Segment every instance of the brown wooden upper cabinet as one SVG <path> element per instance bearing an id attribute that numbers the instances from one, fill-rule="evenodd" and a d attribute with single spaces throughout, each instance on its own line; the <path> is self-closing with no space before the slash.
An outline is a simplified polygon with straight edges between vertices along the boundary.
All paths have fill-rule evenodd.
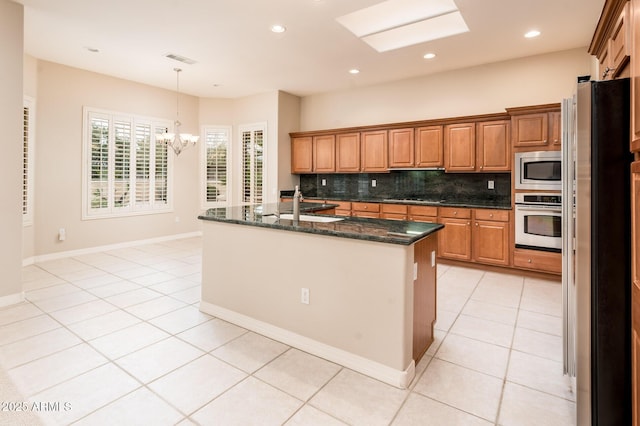
<path id="1" fill-rule="evenodd" d="M 309 136 L 307 137 L 295 137 L 291 139 L 291 147 L 292 153 L 291 157 L 292 161 L 291 168 L 292 173 L 313 173 L 313 138 Z"/>
<path id="2" fill-rule="evenodd" d="M 292 148 L 292 163 L 291 167 L 292 173 L 331 173 L 336 171 L 335 164 L 335 135 L 321 135 L 323 136 L 303 137 L 291 138 Z"/>
<path id="3" fill-rule="evenodd" d="M 561 143 L 561 116 L 559 111 L 554 111 L 550 112 L 543 112 L 519 115 L 512 116 L 512 126 L 513 148 L 529 148 L 555 150 L 560 149 Z"/>
<path id="4" fill-rule="evenodd" d="M 336 171 L 335 160 L 336 160 L 335 151 L 335 135 L 313 136 L 313 170 L 317 173 L 331 173 Z"/>
<path id="5" fill-rule="evenodd" d="M 460 124 L 453 124 L 444 126 L 444 166 L 446 171 L 475 171 L 476 165 L 476 151 L 475 128 L 475 123 L 464 123 Z"/>
<path id="6" fill-rule="evenodd" d="M 617 13 L 617 16 L 606 16 L 612 20 L 612 24 L 603 31 L 604 27 L 599 27 L 596 31 L 590 47 L 589 52 L 597 57 L 599 62 L 599 74 L 597 79 L 606 80 L 625 77 L 629 77 L 629 67 L 627 67 L 631 56 L 632 40 L 631 32 L 632 28 L 631 4 L 627 1 L 615 1 L 616 4 L 608 9 L 613 14 Z"/>
<path id="7" fill-rule="evenodd" d="M 511 170 L 510 127 L 510 122 L 506 120 L 482 122 L 477 124 L 476 170 L 483 172 L 507 172 Z"/>
<path id="8" fill-rule="evenodd" d="M 375 131 L 361 132 L 361 171 L 366 172 L 388 172 L 389 163 L 388 162 L 388 130 L 375 130 Z"/>
<path id="9" fill-rule="evenodd" d="M 439 125 L 434 126 L 428 126 L 415 129 L 415 167 L 444 167 L 443 138 L 443 126 Z"/>
<path id="10" fill-rule="evenodd" d="M 435 125 L 416 128 L 409 128 L 389 130 L 389 168 L 434 168 L 443 167 L 443 125 Z"/>
<path id="11" fill-rule="evenodd" d="M 397 129 L 389 130 L 389 168 L 403 168 L 414 167 L 415 163 L 415 153 L 414 130 L 413 128 L 406 128 L 402 129 Z"/>
<path id="12" fill-rule="evenodd" d="M 444 167 L 447 172 L 507 172 L 511 170 L 510 127 L 509 120 L 499 120 L 475 123 L 468 123 L 447 125 L 444 129 Z"/>
<path id="13" fill-rule="evenodd" d="M 360 133 L 358 132 L 352 133 L 340 134 L 336 135 L 336 172 L 341 173 L 355 173 L 360 172 L 361 168 L 360 141 Z"/>

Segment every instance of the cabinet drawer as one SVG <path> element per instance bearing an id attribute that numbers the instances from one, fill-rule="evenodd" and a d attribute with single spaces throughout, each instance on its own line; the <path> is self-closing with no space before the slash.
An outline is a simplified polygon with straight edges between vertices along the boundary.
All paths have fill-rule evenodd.
<path id="1" fill-rule="evenodd" d="M 337 204 L 336 210 L 351 210 L 351 202 L 347 201 L 342 201 L 326 200 L 327 205 L 328 204 Z"/>
<path id="2" fill-rule="evenodd" d="M 409 215 L 408 218 L 409 221 L 418 222 L 422 222 L 437 223 L 437 216 L 431 216 L 413 215 Z"/>
<path id="3" fill-rule="evenodd" d="M 370 212 L 374 212 L 378 213 L 380 210 L 380 204 L 376 203 L 371 203 L 353 202 L 352 205 L 352 211 L 357 212 L 355 211 Z"/>
<path id="4" fill-rule="evenodd" d="M 352 217 L 369 218 L 380 218 L 380 214 L 378 212 L 366 211 L 352 211 L 351 215 Z"/>
<path id="5" fill-rule="evenodd" d="M 381 209 L 382 213 L 390 213 L 402 215 L 406 215 L 407 213 L 407 205 L 395 204 L 382 204 Z"/>
<path id="6" fill-rule="evenodd" d="M 412 216 L 437 216 L 438 212 L 438 208 L 434 206 L 424 206 L 410 205 L 408 208 L 408 214 Z"/>
<path id="7" fill-rule="evenodd" d="M 440 207 L 439 212 L 441 217 L 451 218 L 470 219 L 471 217 L 471 209 L 463 208 L 444 207 Z"/>
<path id="8" fill-rule="evenodd" d="M 475 219 L 478 220 L 496 221 L 507 222 L 509 221 L 509 211 L 505 210 L 480 209 L 479 209 L 475 209 Z"/>
<path id="9" fill-rule="evenodd" d="M 561 253 L 556 253 L 528 250 L 516 250 L 514 252 L 513 262 L 514 266 L 523 268 L 556 273 L 562 273 Z"/>
<path id="10" fill-rule="evenodd" d="M 397 213 L 383 213 L 385 212 L 379 214 L 380 218 L 384 219 L 393 220 L 398 220 L 405 221 L 407 220 L 407 216 L 403 214 Z"/>

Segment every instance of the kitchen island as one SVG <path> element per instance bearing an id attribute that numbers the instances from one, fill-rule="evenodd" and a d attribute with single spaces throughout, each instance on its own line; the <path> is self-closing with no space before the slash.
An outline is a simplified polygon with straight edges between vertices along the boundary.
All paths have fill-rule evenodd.
<path id="1" fill-rule="evenodd" d="M 436 264 L 437 231 L 443 228 L 441 224 L 340 217 L 309 214 L 314 210 L 327 210 L 333 206 L 302 202 L 300 222 L 284 218 L 290 203 L 209 209 L 199 217 L 203 222 L 203 261 L 201 311 L 212 315 L 401 388 L 407 388 L 415 374 L 415 365 L 433 341 L 433 324 L 436 318 Z"/>

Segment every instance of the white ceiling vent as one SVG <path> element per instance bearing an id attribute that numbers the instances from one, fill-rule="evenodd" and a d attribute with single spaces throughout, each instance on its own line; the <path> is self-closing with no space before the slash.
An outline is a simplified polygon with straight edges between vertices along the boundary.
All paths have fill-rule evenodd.
<path id="1" fill-rule="evenodd" d="M 165 57 L 187 64 L 191 65 L 196 63 L 196 61 L 192 59 L 186 58 L 186 57 L 171 53 L 169 53 L 165 55 Z"/>

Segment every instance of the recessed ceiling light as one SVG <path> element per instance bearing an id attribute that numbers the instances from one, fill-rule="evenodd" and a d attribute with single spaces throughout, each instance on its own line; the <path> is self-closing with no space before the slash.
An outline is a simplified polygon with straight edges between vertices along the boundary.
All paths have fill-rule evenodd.
<path id="1" fill-rule="evenodd" d="M 356 68 L 349 70 L 350 75 L 351 74 L 355 74 L 354 75 L 359 73 L 361 71 L 358 69 L 354 69 Z"/>
<path id="2" fill-rule="evenodd" d="M 436 57 L 436 54 L 432 53 L 428 53 L 423 56 L 426 59 L 432 59 Z"/>
<path id="3" fill-rule="evenodd" d="M 523 36 L 526 38 L 533 38 L 538 36 L 541 34 L 540 31 L 534 30 L 532 30 L 528 32 Z"/>
<path id="4" fill-rule="evenodd" d="M 275 33 L 282 33 L 286 31 L 286 27 L 285 27 L 282 25 L 277 24 L 271 26 L 271 31 Z"/>

